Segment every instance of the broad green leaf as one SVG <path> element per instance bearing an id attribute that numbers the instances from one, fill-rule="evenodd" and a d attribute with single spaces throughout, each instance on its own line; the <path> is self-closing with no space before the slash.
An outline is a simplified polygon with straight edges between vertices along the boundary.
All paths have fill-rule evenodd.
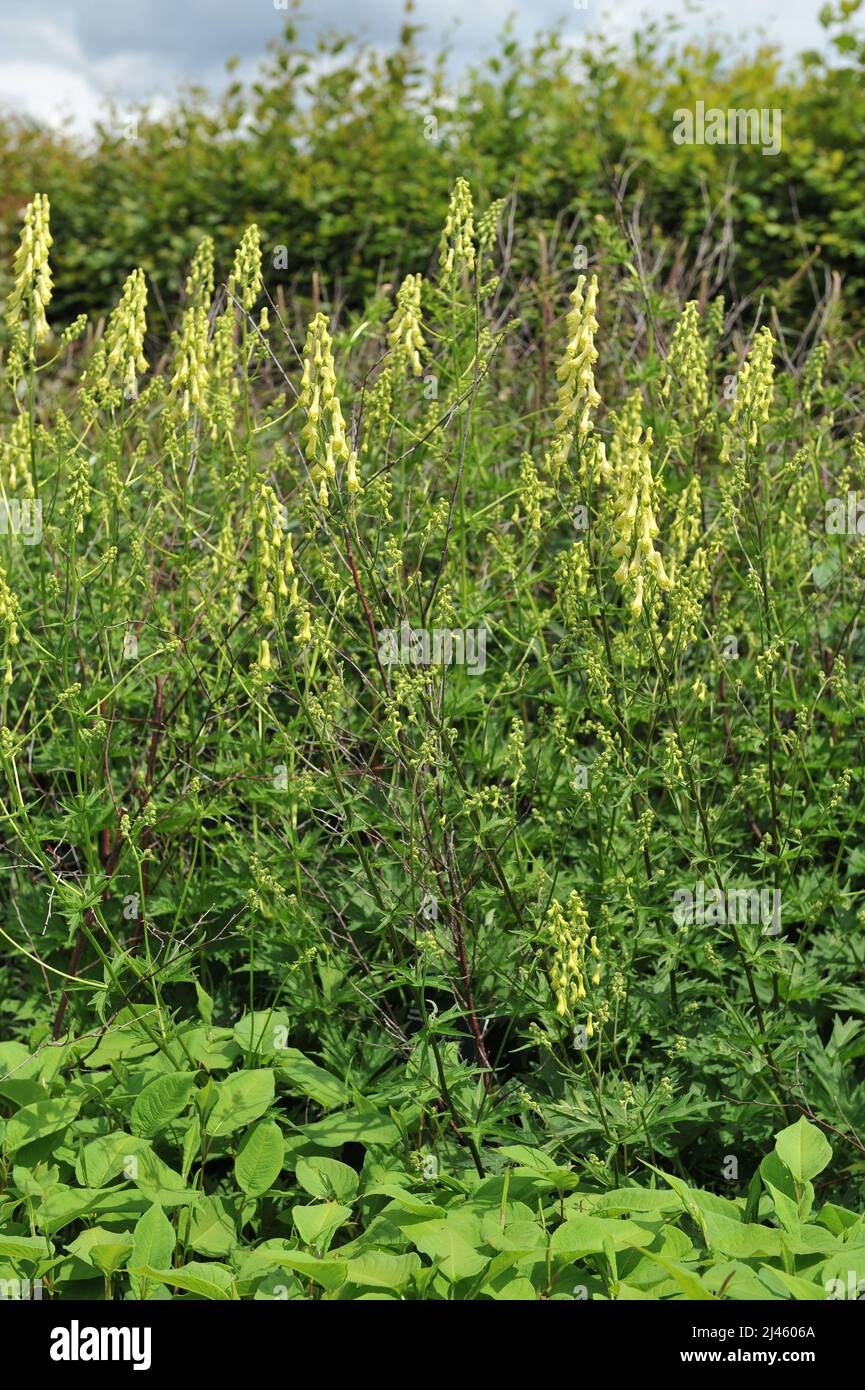
<path id="1" fill-rule="evenodd" d="M 304 1127 L 304 1132 L 309 1142 L 326 1147 L 340 1147 L 349 1141 L 368 1145 L 387 1145 L 397 1143 L 400 1137 L 397 1127 L 388 1116 L 372 1112 L 361 1114 L 353 1111 L 331 1115 L 320 1121 Z"/>
<path id="2" fill-rule="evenodd" d="M 68 1095 L 62 1098 L 42 1100 L 19 1110 L 7 1121 L 5 1143 L 7 1153 L 12 1156 L 27 1144 L 50 1135 L 54 1135 L 67 1128 L 77 1117 L 81 1103 L 79 1097 Z"/>
<path id="3" fill-rule="evenodd" d="M 262 1056 L 270 1058 L 276 1053 L 287 1050 L 285 1046 L 290 1024 L 289 1016 L 283 1009 L 257 1011 L 253 1014 L 245 1014 L 233 1028 L 233 1039 L 244 1052 L 255 1052 Z"/>
<path id="4" fill-rule="evenodd" d="M 799 1301 L 826 1301 L 828 1291 L 820 1284 L 814 1283 L 804 1278 L 790 1274 L 779 1268 L 761 1265 L 760 1270 L 760 1277 L 769 1289 L 779 1291 L 782 1296 Z"/>
<path id="5" fill-rule="evenodd" d="M 335 1202 L 323 1202 L 306 1205 L 297 1204 L 291 1209 L 294 1223 L 303 1242 L 320 1250 L 326 1249 L 333 1235 L 340 1226 L 351 1217 L 351 1208 Z"/>
<path id="6" fill-rule="evenodd" d="M 9 1259 L 18 1263 L 28 1263 L 35 1266 L 41 1260 L 47 1258 L 50 1253 L 50 1245 L 45 1237 L 4 1235 L 0 1233 L 0 1258 Z"/>
<path id="7" fill-rule="evenodd" d="M 188 1243 L 195 1252 L 213 1258 L 225 1257 L 231 1254 L 238 1242 L 238 1238 L 233 1221 L 219 1197 L 203 1196 L 181 1216 L 180 1232 L 188 1231 Z"/>
<path id="8" fill-rule="evenodd" d="M 832 1158 L 832 1148 L 822 1131 L 801 1116 L 797 1122 L 778 1134 L 775 1141 L 775 1148 L 782 1161 L 788 1168 L 797 1182 L 806 1182 L 824 1170 Z"/>
<path id="9" fill-rule="evenodd" d="M 583 1216 L 569 1213 L 567 1219 L 553 1232 L 550 1243 L 551 1252 L 555 1255 L 567 1255 L 573 1259 L 604 1251 L 604 1240 L 611 1240 L 615 1250 L 642 1247 L 651 1239 L 651 1233 L 645 1227 L 628 1220 L 603 1218 L 590 1215 Z"/>
<path id="10" fill-rule="evenodd" d="M 280 1082 L 287 1080 L 291 1083 L 289 1089 L 309 1097 L 324 1108 L 333 1108 L 347 1104 L 350 1098 L 347 1087 L 340 1079 L 315 1063 L 295 1048 L 282 1048 L 274 1053 L 274 1065 L 278 1068 Z"/>
<path id="11" fill-rule="evenodd" d="M 644 1250 L 642 1255 L 663 1267 L 681 1290 L 686 1299 L 692 1301 L 716 1301 L 715 1296 L 692 1271 L 660 1255 Z"/>
<path id="12" fill-rule="evenodd" d="M 479 1275 L 489 1263 L 489 1254 L 486 1250 L 479 1217 L 466 1210 L 452 1212 L 445 1219 L 421 1220 L 407 1215 L 397 1221 L 404 1233 L 420 1252 L 437 1262 L 442 1273 L 450 1282 Z"/>
<path id="13" fill-rule="evenodd" d="M 205 1263 L 192 1261 L 174 1269 L 161 1269 L 148 1265 L 134 1266 L 130 1263 L 127 1271 L 132 1275 L 153 1280 L 172 1288 L 176 1287 L 204 1299 L 214 1301 L 230 1301 L 233 1278 L 231 1271 L 223 1265 L 211 1262 Z"/>
<path id="14" fill-rule="evenodd" d="M 165 1268 L 169 1266 L 175 1248 L 176 1238 L 174 1229 L 159 1203 L 153 1203 L 137 1222 L 134 1231 L 134 1240 L 129 1262 L 131 1266 L 148 1265 L 159 1268 Z M 142 1299 L 147 1297 L 148 1282 L 145 1278 L 135 1276 L 131 1279 L 134 1298 Z"/>
<path id="15" fill-rule="evenodd" d="M 329 1291 L 337 1289 L 345 1282 L 348 1265 L 346 1261 L 334 1258 L 320 1258 L 310 1252 L 298 1251 L 282 1253 L 275 1258 L 275 1263 L 280 1267 L 292 1270 L 304 1278 L 320 1285 Z"/>
<path id="16" fill-rule="evenodd" d="M 110 1189 L 77 1189 L 61 1184 L 48 1192 L 43 1202 L 34 1211 L 34 1221 L 39 1229 L 49 1235 L 57 1233 L 72 1222 L 96 1210 L 101 1199 L 110 1193 Z"/>
<path id="17" fill-rule="evenodd" d="M 295 1174 L 298 1184 L 309 1194 L 317 1197 L 345 1202 L 353 1202 L 358 1190 L 359 1181 L 357 1172 L 347 1165 L 336 1160 L 317 1156 L 309 1158 L 299 1158 L 296 1163 Z"/>
<path id="18" fill-rule="evenodd" d="M 75 1173 L 82 1186 L 103 1187 L 122 1174 L 131 1177 L 139 1155 L 145 1145 L 141 1137 L 118 1132 L 100 1137 L 86 1144 L 81 1152 Z"/>
<path id="19" fill-rule="evenodd" d="M 131 1111 L 131 1125 L 137 1134 L 146 1138 L 152 1138 L 162 1132 L 171 1121 L 178 1117 L 187 1106 L 196 1087 L 196 1078 L 194 1072 L 178 1072 L 159 1077 L 144 1087 L 133 1103 Z"/>
<path id="20" fill-rule="evenodd" d="M 761 1178 L 771 1198 L 779 1221 L 788 1231 L 797 1230 L 810 1213 L 814 1197 L 814 1188 L 810 1182 L 797 1184 L 790 1170 L 782 1161 L 777 1151 L 773 1149 L 761 1162 L 759 1170 Z"/>
<path id="21" fill-rule="evenodd" d="M 110 1276 L 119 1270 L 127 1261 L 133 1248 L 133 1235 L 130 1231 L 115 1232 L 96 1226 L 86 1230 L 67 1246 L 69 1252 L 84 1261 L 91 1264 L 103 1274 Z"/>
<path id="22" fill-rule="evenodd" d="M 216 1084 L 216 1102 L 207 1121 L 207 1132 L 213 1137 L 227 1134 L 250 1124 L 262 1116 L 273 1102 L 275 1091 L 274 1072 L 268 1068 L 234 1073 Z"/>
<path id="23" fill-rule="evenodd" d="M 769 1227 L 753 1224 L 745 1225 L 713 1212 L 707 1212 L 704 1218 L 709 1247 L 731 1258 L 751 1259 L 758 1257 L 780 1256 L 782 1233 Z"/>
<path id="24" fill-rule="evenodd" d="M 421 1267 L 421 1260 L 417 1254 L 395 1255 L 384 1250 L 370 1249 L 351 1259 L 346 1261 L 346 1279 L 353 1284 L 400 1290 L 406 1287 Z"/>
<path id="25" fill-rule="evenodd" d="M 282 1170 L 284 1155 L 284 1142 L 282 1132 L 278 1124 L 271 1120 L 261 1120 L 244 1135 L 235 1158 L 234 1171 L 238 1185 L 248 1196 L 257 1197 L 268 1191 L 273 1185 Z"/>

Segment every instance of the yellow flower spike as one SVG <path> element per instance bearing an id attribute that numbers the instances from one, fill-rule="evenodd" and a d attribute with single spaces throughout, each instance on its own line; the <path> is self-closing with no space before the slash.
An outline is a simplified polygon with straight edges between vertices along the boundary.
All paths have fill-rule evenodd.
<path id="1" fill-rule="evenodd" d="M 259 227 L 253 223 L 245 232 L 237 249 L 231 275 L 228 282 L 230 291 L 237 296 L 244 310 L 248 312 L 253 308 L 262 288 L 262 258 Z"/>
<path id="2" fill-rule="evenodd" d="M 387 340 L 392 354 L 409 368 L 416 377 L 422 374 L 421 352 L 425 351 L 421 320 L 421 298 L 422 276 L 409 274 L 403 281 L 397 293 L 397 308 L 390 322 Z"/>
<path id="3" fill-rule="evenodd" d="M 602 479 L 609 476 L 610 468 L 603 445 L 591 436 L 591 415 L 601 401 L 594 382 L 593 367 L 598 355 L 593 338 L 599 327 L 595 314 L 597 292 L 597 277 L 593 276 L 585 294 L 586 276 L 581 274 L 570 297 L 571 307 L 566 317 L 567 345 L 563 360 L 557 369 L 558 390 L 557 395 L 558 416 L 555 422 L 553 443 L 545 458 L 545 466 L 556 481 L 576 442 L 579 446 L 581 458 L 580 477 L 588 480 L 592 468 Z"/>
<path id="4" fill-rule="evenodd" d="M 298 403 L 308 419 L 300 431 L 307 459 L 311 465 L 311 480 L 318 483 L 322 470 L 329 479 L 336 479 L 336 462 L 347 462 L 350 452 L 345 434 L 345 424 L 336 390 L 336 378 L 327 319 L 324 314 L 318 313 L 309 325 L 304 353 L 304 366 Z M 318 491 L 319 500 L 323 506 L 327 506 L 327 489 L 322 478 Z"/>
<path id="5" fill-rule="evenodd" d="M 440 242 L 440 277 L 443 283 L 453 283 L 460 269 L 473 270 L 475 263 L 473 204 L 469 183 L 460 175 L 456 180 Z"/>
<path id="6" fill-rule="evenodd" d="M 209 322 L 205 309 L 199 305 L 186 310 L 181 321 L 180 337 L 175 370 L 170 386 L 172 398 L 181 397 L 181 414 L 189 416 L 193 405 L 205 416 L 208 412 L 207 390 L 208 382 L 208 346 Z"/>
<path id="7" fill-rule="evenodd" d="M 599 958 L 600 953 L 595 936 L 591 936 L 588 917 L 579 894 L 574 892 L 569 896 L 565 910 L 556 899 L 550 905 L 542 928 L 549 941 L 553 952 L 548 975 L 551 990 L 557 1001 L 556 1012 L 559 1017 L 572 1016 L 575 1006 L 587 998 L 587 957 Z M 598 983 L 600 968 L 598 964 L 592 977 L 592 984 Z"/>
<path id="8" fill-rule="evenodd" d="M 208 235 L 203 238 L 196 249 L 185 286 L 186 297 L 190 304 L 200 304 L 208 308 L 214 289 L 214 254 L 215 250 L 213 238 Z"/>
<path id="9" fill-rule="evenodd" d="M 699 416 L 705 411 L 708 404 L 709 383 L 706 348 L 699 330 L 699 315 L 697 302 L 692 300 L 686 304 L 672 337 L 664 369 L 665 378 L 662 388 L 662 397 L 668 398 L 673 381 L 677 383 L 684 393 L 688 408 L 694 416 Z"/>
<path id="10" fill-rule="evenodd" d="M 128 400 L 137 397 L 137 373 L 145 372 L 148 366 L 143 350 L 146 327 L 147 286 L 143 270 L 137 269 L 130 274 L 125 282 L 120 301 L 110 316 L 105 336 L 107 355 L 105 367 L 107 377 L 117 376 L 122 382 Z"/>
<path id="11" fill-rule="evenodd" d="M 49 252 L 53 242 L 50 230 L 50 203 L 45 195 L 37 194 L 25 210 L 23 228 L 14 260 L 15 284 L 6 306 L 6 321 L 10 328 L 23 321 L 31 323 L 34 342 L 39 343 L 49 336 L 50 329 L 44 312 L 52 297 L 52 279 L 49 261 Z"/>
<path id="12" fill-rule="evenodd" d="M 640 424 L 629 422 L 629 437 L 626 445 L 617 451 L 617 494 L 613 509 L 612 533 L 615 539 L 611 547 L 612 557 L 621 560 L 613 577 L 622 588 L 629 583 L 633 585 L 628 608 L 633 618 L 639 617 L 644 605 L 645 573 L 648 568 L 654 575 L 660 589 L 670 589 L 671 583 L 654 543 L 660 533 L 653 507 L 654 484 L 651 467 L 652 429 L 647 427 L 644 438 Z"/>
<path id="13" fill-rule="evenodd" d="M 759 440 L 759 425 L 767 423 L 774 393 L 774 372 L 773 359 L 775 342 L 769 329 L 765 326 L 756 336 L 750 352 L 738 375 L 737 391 L 730 414 L 729 423 L 723 431 L 720 456 L 722 462 L 728 463 L 742 452 L 742 440 L 746 435 L 749 449 L 755 448 Z"/>
<path id="14" fill-rule="evenodd" d="M 594 1030 L 593 1015 L 590 1011 L 586 1026 L 586 1032 L 587 1038 L 591 1039 L 594 1035 Z"/>

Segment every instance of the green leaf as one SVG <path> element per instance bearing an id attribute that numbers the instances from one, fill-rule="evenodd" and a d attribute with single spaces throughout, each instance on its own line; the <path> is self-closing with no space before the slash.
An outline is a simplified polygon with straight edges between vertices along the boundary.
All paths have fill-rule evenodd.
<path id="1" fill-rule="evenodd" d="M 272 1103 L 275 1095 L 274 1072 L 268 1068 L 234 1073 L 221 1082 L 215 1083 L 217 1099 L 207 1121 L 207 1132 L 214 1137 L 226 1134 L 250 1124 L 262 1116 Z"/>
<path id="2" fill-rule="evenodd" d="M 346 1262 L 346 1279 L 353 1284 L 399 1290 L 406 1287 L 421 1267 L 420 1257 L 415 1253 L 397 1255 L 378 1249 L 371 1249 Z"/>
<path id="3" fill-rule="evenodd" d="M 69 1252 L 85 1262 L 90 1264 L 105 1275 L 111 1276 L 124 1265 L 130 1256 L 133 1246 L 133 1235 L 130 1231 L 115 1232 L 96 1226 L 83 1232 L 67 1246 Z"/>
<path id="4" fill-rule="evenodd" d="M 127 1170 L 134 1168 L 132 1161 L 142 1149 L 144 1141 L 139 1137 L 120 1132 L 114 1132 L 92 1140 L 83 1148 L 76 1166 L 76 1176 L 83 1187 L 102 1187 Z"/>
<path id="5" fill-rule="evenodd" d="M 71 1095 L 61 1098 L 44 1100 L 18 1110 L 9 1120 L 6 1126 L 5 1145 L 7 1153 L 11 1156 L 27 1144 L 50 1135 L 54 1135 L 67 1128 L 77 1117 L 80 1107 L 80 1099 Z"/>
<path id="6" fill-rule="evenodd" d="M 233 1039 L 246 1052 L 254 1052 L 269 1058 L 282 1049 L 289 1030 L 290 1020 L 288 1015 L 284 1010 L 260 1010 L 252 1014 L 245 1014 L 233 1028 Z"/>
<path id="7" fill-rule="evenodd" d="M 45 1237 L 0 1235 L 0 1258 L 8 1259 L 18 1263 L 28 1263 L 34 1266 L 50 1254 L 50 1245 Z"/>
<path id="8" fill-rule="evenodd" d="M 682 1291 L 686 1299 L 692 1301 L 717 1301 L 714 1294 L 702 1284 L 698 1276 L 690 1270 L 674 1262 L 644 1249 L 641 1254 L 664 1268 Z"/>
<path id="9" fill-rule="evenodd" d="M 801 1277 L 792 1275 L 778 1268 L 762 1265 L 760 1269 L 760 1278 L 771 1291 L 780 1293 L 782 1297 L 799 1301 L 826 1301 L 827 1293 L 825 1288 Z"/>
<path id="10" fill-rule="evenodd" d="M 615 1250 L 645 1246 L 649 1234 L 645 1227 L 628 1220 L 605 1219 L 597 1216 L 569 1214 L 566 1221 L 559 1225 L 551 1237 L 550 1248 L 553 1254 L 578 1258 L 603 1251 L 605 1240 L 611 1240 Z"/>
<path id="11" fill-rule="evenodd" d="M 257 1197 L 268 1191 L 273 1185 L 282 1170 L 284 1158 L 284 1142 L 282 1132 L 278 1124 L 271 1120 L 261 1120 L 243 1136 L 235 1158 L 234 1171 L 238 1185 L 248 1196 Z"/>
<path id="12" fill-rule="evenodd" d="M 198 980 L 194 981 L 198 1005 L 198 1011 L 200 1016 L 207 1027 L 211 1026 L 213 1013 L 213 999 L 202 986 Z"/>
<path id="13" fill-rule="evenodd" d="M 346 1279 L 347 1265 L 345 1261 L 332 1258 L 320 1258 L 310 1252 L 297 1251 L 274 1254 L 273 1261 L 277 1266 L 290 1269 L 305 1278 L 319 1284 L 330 1292 L 338 1288 Z"/>
<path id="14" fill-rule="evenodd" d="M 351 1217 L 351 1208 L 335 1202 L 325 1202 L 306 1205 L 295 1205 L 292 1210 L 293 1220 L 303 1242 L 321 1251 L 326 1249 L 335 1231 L 347 1220 Z"/>
<path id="15" fill-rule="evenodd" d="M 130 1265 L 148 1265 L 160 1268 L 169 1266 L 175 1248 L 176 1238 L 173 1226 L 158 1203 L 153 1203 L 135 1224 L 133 1246 L 129 1261 Z M 147 1279 L 134 1276 L 131 1281 L 133 1296 L 138 1299 L 147 1298 Z"/>
<path id="16" fill-rule="evenodd" d="M 131 1122 L 133 1130 L 142 1137 L 153 1138 L 182 1113 L 188 1104 L 196 1085 L 196 1075 L 192 1072 L 179 1072 L 162 1076 L 145 1086 L 136 1098 L 131 1110 Z"/>
<path id="17" fill-rule="evenodd" d="M 230 1255 L 238 1241 L 234 1222 L 219 1197 L 203 1196 L 180 1220 L 189 1223 L 188 1243 L 196 1253 L 216 1258 Z M 179 1228 L 184 1231 L 184 1224 Z"/>
<path id="18" fill-rule="evenodd" d="M 465 1278 L 474 1278 L 486 1268 L 489 1262 L 489 1254 L 485 1252 L 480 1217 L 464 1209 L 449 1213 L 446 1219 L 425 1220 L 407 1216 L 398 1219 L 396 1223 L 420 1251 L 439 1264 L 439 1268 L 447 1279 L 453 1281 Z"/>
<path id="19" fill-rule="evenodd" d="M 353 1201 L 358 1191 L 359 1179 L 354 1169 L 336 1160 L 316 1156 L 309 1158 L 299 1158 L 296 1163 L 295 1174 L 298 1184 L 312 1196 L 346 1202 Z"/>
<path id="20" fill-rule="evenodd" d="M 304 1127 L 304 1132 L 310 1143 L 327 1147 L 340 1147 L 349 1141 L 368 1145 L 388 1145 L 397 1143 L 400 1137 L 397 1127 L 389 1117 L 376 1112 L 359 1113 L 355 1112 L 345 1112 L 329 1116 L 322 1120 Z"/>
<path id="21" fill-rule="evenodd" d="M 824 1170 L 832 1158 L 832 1149 L 823 1132 L 802 1116 L 796 1123 L 776 1135 L 775 1149 L 797 1182 L 806 1182 Z"/>
<path id="22" fill-rule="evenodd" d="M 230 1270 L 222 1264 L 196 1262 L 192 1261 L 176 1269 L 155 1268 L 149 1265 L 129 1266 L 128 1271 L 131 1275 L 154 1280 L 166 1286 L 178 1288 L 210 1301 L 230 1301 L 233 1276 Z"/>
<path id="23" fill-rule="evenodd" d="M 293 1084 L 290 1088 L 314 1100 L 324 1108 L 333 1108 L 347 1104 L 350 1098 L 347 1087 L 340 1079 L 307 1058 L 300 1050 L 284 1047 L 275 1053 L 274 1060 L 281 1081 L 287 1078 Z"/>

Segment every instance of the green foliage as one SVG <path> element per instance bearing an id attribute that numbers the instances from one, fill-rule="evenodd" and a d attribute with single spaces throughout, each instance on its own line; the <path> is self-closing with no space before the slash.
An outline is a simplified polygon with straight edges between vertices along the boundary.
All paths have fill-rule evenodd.
<path id="1" fill-rule="evenodd" d="M 61 321 L 109 308 L 131 265 L 141 265 L 159 291 L 163 312 L 172 314 L 189 260 L 200 238 L 210 233 L 224 259 L 250 220 L 260 224 L 274 285 L 314 298 L 314 274 L 328 295 L 358 306 L 381 279 L 424 268 L 445 212 L 448 181 L 463 172 L 486 200 L 518 193 L 521 211 L 512 253 L 524 274 L 536 280 L 539 243 L 543 247 L 540 279 L 570 267 L 575 243 L 598 249 L 598 215 L 619 226 L 636 214 L 675 275 L 687 264 L 686 297 L 704 275 L 729 300 L 766 292 L 789 324 L 806 321 L 829 273 L 840 275 L 852 303 L 862 301 L 865 234 L 860 193 L 865 172 L 859 134 L 865 122 L 862 40 L 854 5 L 824 17 L 833 39 L 828 55 L 806 54 L 789 74 L 771 48 L 744 59 L 733 42 L 683 43 L 675 30 L 653 21 L 623 48 L 597 34 L 574 44 L 572 33 L 551 32 L 522 49 L 506 29 L 495 51 L 458 81 L 442 55 L 424 56 L 411 23 L 387 57 L 340 36 L 307 50 L 290 24 L 249 89 L 233 79 L 221 99 L 193 89 L 161 116 L 106 117 L 92 144 L 78 144 L 8 120 L 0 128 L 4 189 L 0 212 L 0 259 L 8 260 L 18 233 L 16 215 L 37 185 L 49 194 L 56 213 L 58 310 Z M 699 101 L 707 108 L 780 110 L 783 134 L 780 154 L 766 158 L 759 146 L 676 146 L 674 113 Z"/>
<path id="2" fill-rule="evenodd" d="M 860 674 L 863 558 L 855 497 L 865 491 L 861 356 L 840 297 L 798 345 L 761 328 L 742 339 L 742 306 L 676 301 L 662 267 L 613 236 L 566 299 L 548 282 L 545 314 L 518 319 L 522 270 L 507 254 L 503 205 L 476 207 L 462 177 L 452 188 L 433 271 L 372 295 L 357 313 L 317 312 L 303 340 L 282 315 L 260 313 L 268 278 L 255 225 L 211 278 L 209 242 L 199 248 L 180 323 L 161 358 L 146 351 L 142 278 L 130 276 L 119 308 L 69 369 L 69 339 L 36 338 L 37 308 L 54 321 L 47 205 L 33 205 L 3 343 L 0 458 L 0 872 L 4 1040 L 0 1044 L 0 1279 L 42 1278 L 57 1297 L 845 1299 L 861 1275 L 865 1017 L 861 820 L 865 688 Z"/>

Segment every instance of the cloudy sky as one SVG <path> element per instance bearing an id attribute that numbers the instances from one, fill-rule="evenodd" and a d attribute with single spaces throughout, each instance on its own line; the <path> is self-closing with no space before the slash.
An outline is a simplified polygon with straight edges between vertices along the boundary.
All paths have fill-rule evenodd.
<path id="1" fill-rule="evenodd" d="M 224 61 L 232 55 L 240 60 L 240 76 L 251 76 L 269 40 L 279 35 L 288 15 L 277 0 L 0 0 L 0 109 L 12 109 L 55 122 L 69 121 L 77 129 L 86 132 L 108 96 L 121 103 L 145 99 L 162 105 L 183 82 L 195 82 L 216 88 L 224 83 Z M 491 44 L 509 14 L 514 16 L 517 33 L 526 36 L 560 17 L 574 38 L 590 26 L 619 34 L 641 27 L 646 15 L 681 14 L 686 29 L 699 34 L 710 28 L 735 35 L 758 29 L 789 53 L 822 43 L 823 33 L 816 18 L 820 0 L 726 0 L 723 5 L 712 3 L 695 16 L 692 0 L 469 0 L 416 0 L 414 19 L 428 26 L 430 42 L 448 32 L 452 38 L 455 62 L 478 56 Z M 384 46 L 393 41 L 403 19 L 403 0 L 305 0 L 306 34 L 332 27 L 361 34 L 367 41 Z"/>

